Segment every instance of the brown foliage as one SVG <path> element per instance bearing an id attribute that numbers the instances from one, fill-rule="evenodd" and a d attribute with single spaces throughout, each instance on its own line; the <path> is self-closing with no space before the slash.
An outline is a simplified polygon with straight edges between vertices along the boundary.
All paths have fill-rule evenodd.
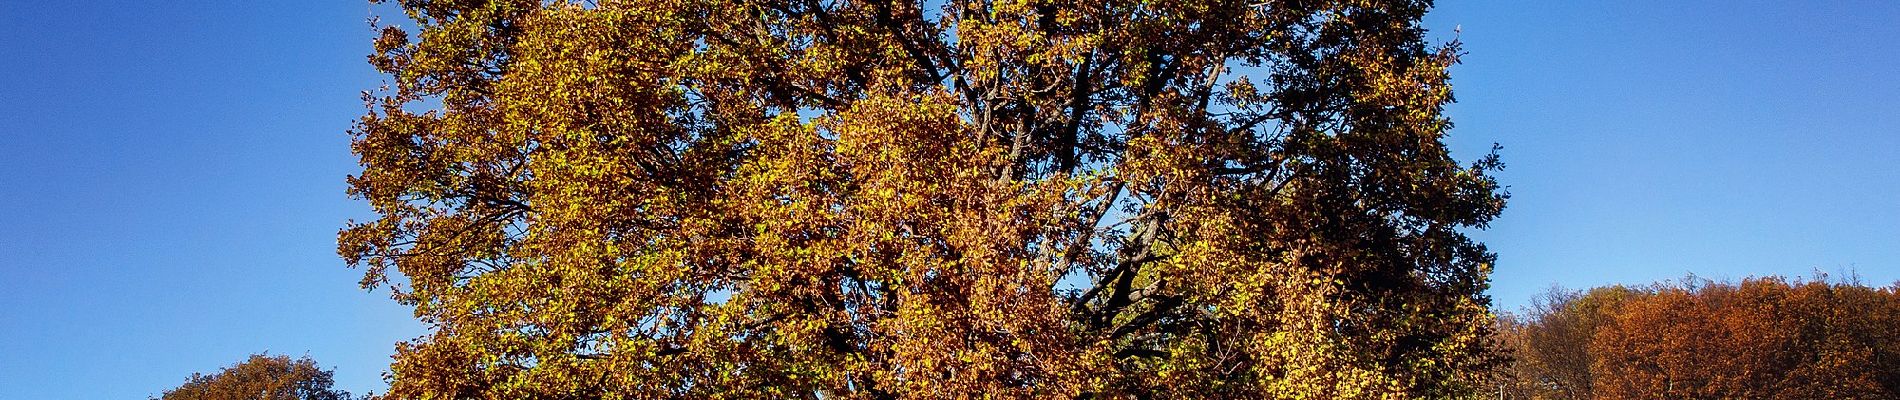
<path id="1" fill-rule="evenodd" d="M 1411 1 L 639 1 L 400 1 L 416 29 L 385 28 L 370 62 L 393 79 L 353 132 L 363 171 L 350 179 L 351 194 L 368 200 L 380 218 L 351 224 L 339 236 L 340 253 L 435 328 L 430 336 L 399 345 L 390 395 L 400 398 L 1204 398 L 1397 398 L 1457 395 L 1495 359 L 1487 346 L 1489 252 L 1461 233 L 1494 219 L 1505 199 L 1487 172 L 1499 165 L 1494 156 L 1460 167 L 1442 144 L 1455 46 L 1428 47 L 1418 22 L 1431 4 Z"/>
<path id="2" fill-rule="evenodd" d="M 1508 315 L 1501 317 L 1500 336 L 1513 351 L 1514 360 L 1507 372 L 1513 392 L 1527 397 L 1549 399 L 1586 399 L 1592 396 L 1595 378 L 1591 370 L 1593 360 L 1591 350 L 1593 336 L 1612 314 L 1610 310 L 1635 293 L 1628 288 L 1614 286 L 1594 289 L 1580 293 L 1554 288 L 1533 302 L 1532 306 L 1521 316 Z"/>
<path id="3" fill-rule="evenodd" d="M 314 361 L 306 357 L 294 360 L 284 355 L 255 354 L 245 361 L 222 369 L 217 373 L 209 375 L 195 373 L 180 387 L 166 391 L 159 399 L 164 400 L 344 400 L 353 398 L 348 392 L 332 389 L 332 372 L 319 369 Z"/>
<path id="4" fill-rule="evenodd" d="M 1642 289 L 1614 288 L 1593 290 L 1583 297 L 1558 293 L 1548 297 L 1554 307 L 1541 308 L 1525 321 L 1503 329 L 1519 360 L 1514 367 L 1517 393 L 1536 398 L 1644 399 L 1653 398 L 1712 399 L 1737 398 L 1766 399 L 1884 399 L 1900 395 L 1900 295 L 1894 287 L 1879 289 L 1854 284 L 1830 283 L 1823 280 L 1792 282 L 1779 278 L 1752 278 L 1733 285 L 1690 280 L 1678 285 L 1661 285 Z M 1587 360 L 1587 377 L 1577 378 L 1579 355 Z"/>

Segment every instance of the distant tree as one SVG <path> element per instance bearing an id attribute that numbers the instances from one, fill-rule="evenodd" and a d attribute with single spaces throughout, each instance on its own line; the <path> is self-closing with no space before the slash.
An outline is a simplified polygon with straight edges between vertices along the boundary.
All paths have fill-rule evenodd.
<path id="1" fill-rule="evenodd" d="M 1793 297 L 1807 323 L 1804 330 L 1824 332 L 1816 339 L 1799 343 L 1811 358 L 1786 376 L 1783 381 L 1793 385 L 1783 393 L 1806 398 L 1900 398 L 1900 284 L 1878 289 L 1855 284 L 1825 285 L 1807 282 L 1799 285 Z"/>
<path id="2" fill-rule="evenodd" d="M 352 132 L 362 171 L 350 179 L 350 193 L 368 200 L 379 218 L 350 224 L 339 236 L 340 253 L 434 328 L 429 336 L 398 345 L 389 395 L 398 398 L 1439 398 L 1472 393 L 1474 377 L 1492 369 L 1488 281 L 1493 255 L 1465 234 L 1497 217 L 1506 198 L 1488 172 L 1499 166 L 1494 154 L 1462 166 L 1446 150 L 1448 73 L 1460 50 L 1427 43 L 1421 22 L 1430 1 L 1238 1 L 403 0 L 407 26 L 385 28 L 369 61 L 391 79 Z"/>
<path id="3" fill-rule="evenodd" d="M 1597 392 L 1601 397 L 1619 399 L 1654 398 L 1704 398 L 1717 388 L 1708 386 L 1718 369 L 1708 368 L 1721 356 L 1720 349 L 1730 344 L 1709 321 L 1710 314 L 1690 290 L 1678 287 L 1664 287 L 1626 302 L 1614 316 L 1615 320 L 1598 332 L 1591 348 L 1599 381 Z"/>
<path id="4" fill-rule="evenodd" d="M 1519 398 L 1554 399 L 1590 399 L 1593 395 L 1592 357 L 1590 351 L 1594 335 L 1621 302 L 1633 294 L 1632 290 L 1619 286 L 1593 288 L 1587 292 L 1576 292 L 1554 287 L 1536 299 L 1523 315 L 1507 315 L 1500 332 L 1514 360 L 1508 374 L 1516 381 L 1512 391 Z"/>
<path id="5" fill-rule="evenodd" d="M 1681 285 L 1663 285 L 1623 303 L 1612 322 L 1603 326 L 1590 347 L 1596 359 L 1591 372 L 1599 379 L 1596 392 L 1600 398 L 1633 399 L 1639 398 L 1890 399 L 1900 396 L 1900 328 L 1900 295 L 1894 288 L 1876 289 L 1854 284 L 1833 284 L 1819 280 L 1791 284 L 1782 278 L 1754 278 L 1735 284 L 1692 282 Z"/>
<path id="6" fill-rule="evenodd" d="M 352 398 L 348 392 L 333 389 L 332 372 L 319 369 L 314 361 L 307 357 L 293 360 L 289 356 L 257 354 L 245 361 L 222 369 L 217 373 L 209 375 L 195 373 L 180 387 L 168 391 L 155 399 L 168 400 L 343 400 Z"/>
<path id="7" fill-rule="evenodd" d="M 1500 321 L 1499 337 L 1515 360 L 1504 372 L 1508 380 L 1502 387 L 1510 398 L 1553 399 L 1640 399 L 1663 398 L 1698 399 L 1889 399 L 1900 392 L 1900 287 L 1876 289 L 1853 282 L 1831 283 L 1824 278 L 1798 282 L 1773 277 L 1745 279 L 1736 285 L 1689 278 L 1680 283 L 1633 288 L 1618 286 L 1593 289 L 1582 294 L 1554 289 L 1521 315 L 1508 316 Z"/>

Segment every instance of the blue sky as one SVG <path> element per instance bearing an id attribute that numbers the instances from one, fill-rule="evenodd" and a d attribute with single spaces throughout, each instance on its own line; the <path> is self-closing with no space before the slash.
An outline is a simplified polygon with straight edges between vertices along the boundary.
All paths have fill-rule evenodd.
<path id="1" fill-rule="evenodd" d="M 251 2 L 193 0 L 162 2 L 0 1 L 0 172 L 0 327 L 0 399 L 139 398 L 176 385 L 193 371 L 210 371 L 258 351 L 309 356 L 336 370 L 340 388 L 377 391 L 394 342 L 423 333 L 404 308 L 355 286 L 359 275 L 334 256 L 334 233 L 347 218 L 366 218 L 365 207 L 344 197 L 342 177 L 356 169 L 343 132 L 362 109 L 357 94 L 380 80 L 363 62 L 371 37 L 365 21 L 373 8 L 355 1 Z M 1900 278 L 1900 78 L 1900 2 L 1683 1 L 1443 2 L 1427 21 L 1442 39 L 1457 25 L 1469 54 L 1453 74 L 1460 102 L 1449 111 L 1458 125 L 1450 140 L 1465 160 L 1501 142 L 1514 203 L 1490 230 L 1477 234 L 1501 254 L 1493 292 L 1501 308 L 1515 308 L 1552 284 L 1577 287 L 1674 279 L 1689 273 L 1716 278 L 1854 270 L 1878 286 Z"/>
<path id="2" fill-rule="evenodd" d="M 1443 2 L 1426 22 L 1443 36 L 1456 27 L 1469 53 L 1452 75 L 1460 102 L 1450 108 L 1455 148 L 1470 156 L 1492 142 L 1502 143 L 1507 169 L 1498 175 L 1515 197 L 1491 230 L 1479 234 L 1500 256 L 1492 293 L 1499 305 L 1514 309 L 1555 283 L 1574 288 L 1613 283 L 1643 283 L 1695 275 L 1720 279 L 1772 274 L 1802 276 L 1857 271 L 1866 283 L 1884 285 L 1900 280 L 1900 127 L 1900 13 L 1900 2 L 1681 1 L 1531 1 Z"/>

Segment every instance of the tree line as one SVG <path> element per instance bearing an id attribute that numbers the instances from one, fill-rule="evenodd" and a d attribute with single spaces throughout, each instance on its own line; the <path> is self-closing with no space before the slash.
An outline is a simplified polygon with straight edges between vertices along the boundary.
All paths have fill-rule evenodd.
<path id="1" fill-rule="evenodd" d="M 1500 317 L 1498 340 L 1516 359 L 1501 374 L 1500 395 L 1516 399 L 1900 399 L 1900 290 L 1900 286 L 1870 287 L 1857 283 L 1765 277 L 1726 283 L 1695 279 L 1641 286 L 1609 286 L 1580 291 L 1551 290 L 1523 312 Z"/>

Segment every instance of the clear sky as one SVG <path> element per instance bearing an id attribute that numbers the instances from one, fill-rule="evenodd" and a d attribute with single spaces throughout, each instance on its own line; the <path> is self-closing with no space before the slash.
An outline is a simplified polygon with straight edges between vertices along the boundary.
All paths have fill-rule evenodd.
<path id="1" fill-rule="evenodd" d="M 1856 270 L 1866 283 L 1884 286 L 1900 280 L 1900 1 L 1622 0 L 1614 1 L 1443 1 L 1426 22 L 1444 38 L 1457 26 L 1468 54 L 1452 76 L 1459 103 L 1451 107 L 1452 143 L 1468 157 L 1496 141 L 1508 168 L 1499 175 L 1514 197 L 1492 229 L 1479 235 L 1500 254 L 1492 293 L 1499 306 L 1513 310 L 1556 283 L 1571 288 L 1677 279 L 1689 274 L 1718 279 L 1738 279 L 1753 275 L 1811 276 L 1816 270 L 1837 276 Z"/>
<path id="2" fill-rule="evenodd" d="M 380 82 L 366 64 L 371 7 L 352 1 L 257 1 L 73 2 L 0 0 L 0 211 L 0 352 L 0 399 L 141 398 L 259 351 L 312 357 L 336 370 L 339 387 L 356 392 L 379 390 L 393 342 L 422 334 L 406 309 L 355 286 L 358 276 L 334 255 L 334 233 L 346 219 L 367 217 L 365 207 L 344 197 L 342 177 L 356 169 L 344 131 L 362 109 L 357 93 Z M 1494 142 L 1501 143 L 1514 202 L 1482 238 L 1501 254 L 1493 292 L 1501 308 L 1514 309 L 1552 284 L 1577 287 L 1674 279 L 1690 273 L 1716 278 L 1857 270 L 1867 282 L 1885 286 L 1900 277 L 1900 80 L 1900 1 L 1618 1 L 1445 1 L 1427 22 L 1442 39 L 1457 25 L 1469 54 L 1453 76 L 1461 103 L 1452 107 L 1454 146 L 1467 161 Z"/>

